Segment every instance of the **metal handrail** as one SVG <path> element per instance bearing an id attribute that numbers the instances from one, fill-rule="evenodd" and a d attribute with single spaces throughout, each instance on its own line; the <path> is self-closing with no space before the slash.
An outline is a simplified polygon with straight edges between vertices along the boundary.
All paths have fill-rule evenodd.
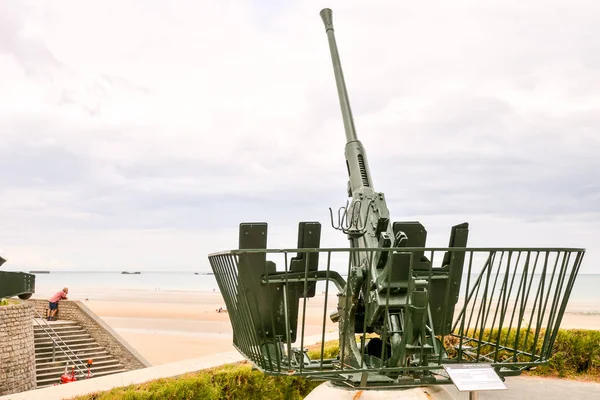
<path id="1" fill-rule="evenodd" d="M 44 322 L 43 324 L 38 321 L 34 318 L 34 321 L 41 327 L 44 332 L 51 340 L 54 345 L 58 346 L 59 349 L 67 358 L 77 370 L 79 376 L 84 376 L 86 372 L 85 371 L 85 364 L 66 343 L 38 312 L 34 307 L 34 312 L 38 317 L 38 318 Z M 77 361 L 74 361 L 71 357 L 55 339 L 56 338 L 60 340 L 68 351 L 70 351 Z M 84 366 L 82 370 L 77 364 L 78 362 L 82 366 Z M 51 336 L 52 332 L 56 336 L 54 337 Z M 50 332 L 49 334 L 48 329 Z M 54 362 L 54 356 L 53 359 Z"/>

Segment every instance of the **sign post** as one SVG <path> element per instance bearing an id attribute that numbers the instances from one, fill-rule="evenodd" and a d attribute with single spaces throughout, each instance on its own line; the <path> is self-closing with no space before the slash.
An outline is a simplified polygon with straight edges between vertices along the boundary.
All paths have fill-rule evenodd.
<path id="1" fill-rule="evenodd" d="M 479 400 L 479 391 L 500 390 L 505 390 L 507 389 L 502 380 L 493 368 L 489 364 L 477 363 L 471 364 L 444 364 L 443 367 L 456 387 L 461 392 L 469 392 L 469 400 Z"/>

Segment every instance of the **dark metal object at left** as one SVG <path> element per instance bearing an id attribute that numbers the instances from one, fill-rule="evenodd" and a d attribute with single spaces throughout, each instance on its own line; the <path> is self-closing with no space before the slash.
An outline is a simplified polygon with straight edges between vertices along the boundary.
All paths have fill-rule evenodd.
<path id="1" fill-rule="evenodd" d="M 0 298 L 3 298 L 17 296 L 21 299 L 25 300 L 30 298 L 35 291 L 35 275 L 22 272 L 14 272 L 0 271 Z M 4 258 L 0 257 L 0 267 L 7 261 Z"/>

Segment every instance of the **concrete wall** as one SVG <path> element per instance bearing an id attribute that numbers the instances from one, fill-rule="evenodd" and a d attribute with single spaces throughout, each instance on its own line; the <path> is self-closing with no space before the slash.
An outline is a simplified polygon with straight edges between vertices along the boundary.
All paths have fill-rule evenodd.
<path id="1" fill-rule="evenodd" d="M 126 369 L 132 370 L 148 367 L 152 365 L 146 360 L 132 347 L 111 328 L 87 307 L 79 301 L 61 300 L 59 303 L 58 319 L 73 321 L 78 323 L 103 347 L 112 355 L 119 359 Z M 28 302 L 34 305 L 37 313 L 44 317 L 48 304 L 48 300 L 34 299 L 29 299 Z"/>
<path id="2" fill-rule="evenodd" d="M 33 315 L 33 305 L 27 302 L 15 300 L 11 300 L 11 304 L 7 306 L 0 306 L 0 396 L 36 389 L 36 374 L 33 325 L 32 321 Z"/>

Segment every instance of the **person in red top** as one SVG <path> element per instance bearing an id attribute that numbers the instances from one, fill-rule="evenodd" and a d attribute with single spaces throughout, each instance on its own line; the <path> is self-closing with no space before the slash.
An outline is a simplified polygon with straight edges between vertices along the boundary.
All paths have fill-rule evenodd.
<path id="1" fill-rule="evenodd" d="M 48 301 L 49 301 L 49 308 L 50 312 L 47 319 L 49 321 L 56 320 L 55 316 L 58 310 L 58 302 L 63 299 L 67 299 L 68 290 L 67 286 L 60 291 L 51 296 Z"/>

